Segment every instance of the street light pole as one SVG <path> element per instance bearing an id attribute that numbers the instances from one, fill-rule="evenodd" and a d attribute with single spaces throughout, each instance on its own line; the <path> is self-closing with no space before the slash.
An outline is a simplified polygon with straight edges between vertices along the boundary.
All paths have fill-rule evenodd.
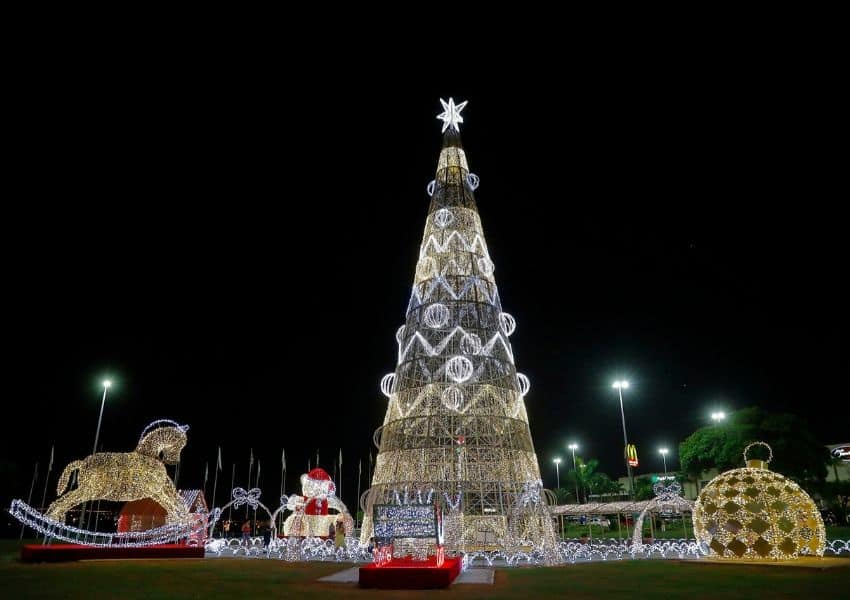
<path id="1" fill-rule="evenodd" d="M 575 451 L 578 447 L 578 444 L 573 443 L 568 446 L 571 451 L 574 468 L 575 481 L 576 493 L 576 504 L 580 504 L 579 496 L 578 475 L 576 463 Z"/>
<path id="2" fill-rule="evenodd" d="M 554 462 L 556 467 L 556 471 L 557 489 L 560 489 L 559 474 L 559 464 L 561 463 L 561 459 L 560 458 L 556 458 L 552 461 Z"/>
<path id="3" fill-rule="evenodd" d="M 665 478 L 667 477 L 666 456 L 668 452 L 668 448 L 662 448 L 658 450 L 661 455 L 662 455 L 664 467 L 664 472 Z"/>
<path id="4" fill-rule="evenodd" d="M 626 463 L 629 482 L 630 495 L 630 499 L 634 500 L 634 485 L 632 468 L 628 461 L 627 451 L 628 445 L 624 412 L 622 390 L 629 387 L 629 382 L 625 380 L 620 381 L 615 381 L 613 387 L 617 389 L 619 398 L 624 439 L 624 452 Z"/>
<path id="5" fill-rule="evenodd" d="M 97 452 L 98 445 L 103 413 L 108 390 L 113 383 L 108 379 L 102 381 L 103 390 L 102 401 L 100 409 L 93 449 L 93 455 Z M 84 523 L 86 507 L 86 503 L 83 503 L 80 516 L 79 525 L 81 529 L 84 528 Z"/>

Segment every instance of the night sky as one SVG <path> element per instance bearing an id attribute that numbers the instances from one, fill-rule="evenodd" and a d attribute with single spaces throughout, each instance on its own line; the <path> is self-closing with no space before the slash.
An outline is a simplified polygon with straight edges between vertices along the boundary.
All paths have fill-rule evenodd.
<path id="1" fill-rule="evenodd" d="M 261 462 L 265 501 L 277 505 L 281 447 L 287 450 L 289 492 L 318 450 L 328 472 L 341 446 L 344 458 L 343 500 L 353 506 L 357 459 L 366 458 L 387 406 L 377 383 L 395 367 L 395 331 L 403 321 L 428 205 L 425 186 L 432 179 L 441 142 L 438 97 L 468 100 L 461 132 L 471 168 L 482 180 L 476 196 L 504 308 L 519 322 L 512 340 L 518 368 L 532 379 L 526 407 L 546 486 L 554 486 L 553 456 L 569 457 L 565 444 L 573 439 L 612 476 L 621 476 L 622 430 L 612 379 L 629 378 L 625 417 L 644 472 L 661 468 L 658 446 L 675 446 L 715 411 L 753 406 L 805 415 L 824 444 L 848 441 L 838 316 L 846 268 L 838 173 L 847 170 L 835 146 L 836 83 L 806 65 L 787 61 L 708 60 L 650 65 L 566 66 L 548 77 L 503 73 L 494 87 L 466 73 L 443 77 L 433 70 L 416 85 L 402 84 L 388 71 L 362 76 L 349 63 L 324 72 L 288 67 L 271 78 L 261 69 L 229 65 L 156 68 L 139 57 L 111 70 L 101 63 L 73 64 L 59 56 L 34 87 L 19 91 L 27 133 L 15 139 L 11 171 L 17 184 L 5 210 L 5 423 L 0 449 L 5 474 L 3 499 L 27 496 L 34 460 L 44 465 L 55 442 L 56 458 L 50 489 L 64 464 L 91 453 L 100 399 L 99 379 L 108 373 L 116 382 L 106 406 L 100 442 L 108 451 L 130 451 L 147 422 L 168 417 L 191 425 L 180 478 L 181 487 L 202 485 L 205 460 L 212 466 L 221 444 L 225 469 L 218 497 L 237 461 L 237 485 L 244 485 L 250 447 Z"/>

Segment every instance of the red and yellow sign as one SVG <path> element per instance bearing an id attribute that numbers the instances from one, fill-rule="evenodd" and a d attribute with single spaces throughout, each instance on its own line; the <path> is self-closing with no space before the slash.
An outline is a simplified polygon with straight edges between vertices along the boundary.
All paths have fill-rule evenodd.
<path id="1" fill-rule="evenodd" d="M 634 444 L 628 444 L 625 452 L 628 465 L 632 467 L 637 467 L 639 464 L 636 448 Z"/>

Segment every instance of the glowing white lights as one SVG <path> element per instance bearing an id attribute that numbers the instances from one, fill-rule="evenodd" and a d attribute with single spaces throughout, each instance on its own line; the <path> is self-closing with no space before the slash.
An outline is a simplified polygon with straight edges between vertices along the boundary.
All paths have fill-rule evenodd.
<path id="1" fill-rule="evenodd" d="M 443 121 L 442 132 L 444 132 L 450 127 L 459 132 L 459 124 L 464 122 L 460 113 L 467 104 L 467 100 L 456 105 L 452 97 L 451 96 L 448 102 L 440 99 L 443 108 L 443 112 L 438 115 L 436 118 Z"/>
<path id="2" fill-rule="evenodd" d="M 113 385 L 112 384 L 111 380 L 107 379 L 106 379 L 102 381 L 102 386 L 107 389 L 111 387 Z"/>
<path id="3" fill-rule="evenodd" d="M 716 422 L 722 421 L 726 418 L 726 414 L 722 411 L 717 411 L 719 412 L 713 412 L 711 415 L 712 420 Z"/>
<path id="4" fill-rule="evenodd" d="M 397 377 L 383 425 L 375 435 L 379 451 L 371 486 L 360 500 L 365 514 L 360 540 L 366 544 L 374 530 L 372 507 L 391 502 L 393 489 L 414 482 L 439 482 L 438 494 L 457 495 L 458 510 L 445 513 L 446 552 L 461 552 L 468 548 L 501 550 L 531 548 L 548 556 L 556 542 L 552 521 L 539 489 L 523 496 L 525 504 L 517 510 L 524 483 L 541 479 L 527 424 L 528 419 L 522 395 L 530 389 L 527 377 L 517 373 L 508 337 L 517 325 L 511 316 L 503 312 L 491 259 L 472 192 L 480 185 L 480 178 L 470 171 L 466 156 L 454 132 L 460 119 L 454 119 L 447 103 L 445 115 L 446 133 L 433 181 L 428 187 L 432 208 L 427 217 L 406 316 L 406 329 L 398 348 Z M 418 556 L 424 548 L 399 540 L 395 548 L 396 554 Z M 457 105 L 454 115 L 458 116 L 462 105 Z"/>
<path id="5" fill-rule="evenodd" d="M 424 319 L 427 326 L 431 328 L 441 328 L 447 324 L 450 314 L 449 309 L 444 304 L 436 303 L 426 307 L 424 314 Z"/>
<path id="6" fill-rule="evenodd" d="M 500 325 L 503 332 L 508 336 L 512 335 L 516 328 L 516 322 L 513 316 L 506 312 L 501 312 L 499 316 Z"/>
<path id="7" fill-rule="evenodd" d="M 530 382 L 527 376 L 521 373 L 517 373 L 517 379 L 519 387 L 520 394 L 524 397 L 528 392 L 530 388 Z"/>
<path id="8" fill-rule="evenodd" d="M 400 348 L 398 360 L 399 364 L 408 358 L 408 356 L 416 344 L 429 356 L 437 356 L 442 354 L 456 336 L 460 335 L 461 339 L 468 333 L 460 326 L 456 327 L 437 344 L 432 345 L 420 332 L 416 331 L 404 348 Z M 487 343 L 483 345 L 479 353 L 488 356 L 497 356 L 499 348 L 504 352 L 503 359 L 513 363 L 513 356 L 509 345 L 501 333 L 495 333 Z M 497 352 L 493 352 L 495 347 Z"/>
<path id="9" fill-rule="evenodd" d="M 482 343 L 480 337 L 474 333 L 465 333 L 461 339 L 460 346 L 461 352 L 465 354 L 475 355 L 480 353 L 482 349 Z"/>
<path id="10" fill-rule="evenodd" d="M 444 228 L 448 226 L 454 222 L 455 218 L 451 211 L 445 208 L 443 208 L 436 211 L 434 215 L 434 222 L 440 229 Z"/>
<path id="11" fill-rule="evenodd" d="M 457 410 L 462 406 L 464 398 L 463 391 L 457 386 L 451 385 L 442 392 L 441 398 L 444 405 L 451 410 Z"/>
<path id="12" fill-rule="evenodd" d="M 444 254 L 450 251 L 452 244 L 456 244 L 464 252 L 478 253 L 484 255 L 488 254 L 483 238 L 477 233 L 472 236 L 472 241 L 470 242 L 467 236 L 459 231 L 455 230 L 448 235 L 442 243 L 434 235 L 430 235 L 420 248 L 420 258 L 426 256 L 430 250 L 437 254 Z"/>
<path id="13" fill-rule="evenodd" d="M 625 380 L 621 380 L 623 381 L 616 381 L 611 385 L 615 389 L 625 389 L 629 388 L 629 382 Z"/>
<path id="14" fill-rule="evenodd" d="M 389 398 L 392 394 L 395 382 L 396 377 L 395 373 L 387 373 L 381 380 L 380 384 L 380 388 L 383 394 Z"/>
<path id="15" fill-rule="evenodd" d="M 473 363 L 467 358 L 463 356 L 455 356 L 446 361 L 446 372 L 449 378 L 456 382 L 461 383 L 466 381 L 472 376 L 474 369 Z"/>
<path id="16" fill-rule="evenodd" d="M 494 271 L 494 266 L 493 261 L 486 257 L 478 258 L 477 264 L 479 269 L 485 276 L 489 277 L 493 275 Z"/>

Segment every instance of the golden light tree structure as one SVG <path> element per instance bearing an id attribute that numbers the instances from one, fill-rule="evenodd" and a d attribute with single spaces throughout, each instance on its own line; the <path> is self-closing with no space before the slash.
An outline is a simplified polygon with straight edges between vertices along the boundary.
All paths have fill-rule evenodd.
<path id="1" fill-rule="evenodd" d="M 99 452 L 80 460 L 73 461 L 65 467 L 58 482 L 57 491 L 60 496 L 50 506 L 45 516 L 62 523 L 68 510 L 84 502 L 99 500 L 126 502 L 150 498 L 166 510 L 166 524 L 185 522 L 189 519 L 189 513 L 185 503 L 177 491 L 165 468 L 165 464 L 176 464 L 187 441 L 186 427 L 169 420 L 160 420 L 152 423 L 145 428 L 134 451 L 125 453 Z M 65 493 L 71 474 L 78 469 L 77 487 Z"/>
<path id="2" fill-rule="evenodd" d="M 431 198 L 405 322 L 397 331 L 398 354 L 395 371 L 382 378 L 380 389 L 390 399 L 383 424 L 373 436 L 379 450 L 371 486 L 361 497 L 364 519 L 361 541 L 367 542 L 372 534 L 372 508 L 377 504 L 399 503 L 399 497 L 431 490 L 444 507 L 446 549 L 450 551 L 490 550 L 555 547 L 555 532 L 545 498 L 524 400 L 529 388 L 529 379 L 517 371 L 509 338 L 516 326 L 514 318 L 503 310 L 474 194 L 480 179 L 470 171 L 459 134 L 460 112 L 467 102 L 458 104 L 442 101 L 443 140 L 434 180 L 426 187 Z"/>
<path id="3" fill-rule="evenodd" d="M 745 447 L 744 456 L 747 466 L 721 473 L 703 488 L 694 506 L 693 519 L 696 539 L 711 556 L 733 560 L 791 560 L 803 555 L 823 556 L 826 542 L 826 533 L 819 510 L 810 496 L 793 481 L 766 468 L 772 457 L 772 450 L 765 442 L 755 442 Z M 766 461 L 747 459 L 747 452 L 757 444 L 768 448 L 769 456 Z"/>

